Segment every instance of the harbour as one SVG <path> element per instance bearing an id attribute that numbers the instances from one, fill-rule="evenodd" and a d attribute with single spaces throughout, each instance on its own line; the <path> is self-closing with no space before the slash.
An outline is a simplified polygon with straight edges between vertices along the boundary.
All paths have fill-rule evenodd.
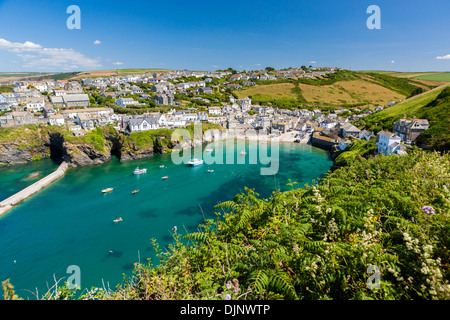
<path id="1" fill-rule="evenodd" d="M 18 205 L 0 219 L 0 275 L 5 279 L 9 278 L 21 296 L 33 298 L 37 290 L 41 295 L 58 280 L 68 276 L 66 270 L 69 265 L 77 265 L 81 269 L 81 288 L 100 287 L 113 288 L 122 281 L 122 274 L 131 274 L 135 262 L 145 263 L 149 258 L 153 264 L 159 263 L 149 240 L 156 239 L 163 251 L 173 240 L 174 226 L 182 236 L 189 232 L 195 232 L 203 219 L 215 217 L 213 207 L 218 203 L 232 199 L 235 195 L 244 191 L 244 186 L 255 189 L 262 197 L 269 197 L 274 190 L 284 190 L 290 179 L 301 185 L 312 182 L 328 170 L 332 163 L 325 151 L 309 146 L 290 143 L 279 143 L 279 172 L 273 176 L 260 176 L 261 164 L 239 163 L 190 166 L 173 164 L 169 154 L 155 156 L 151 158 L 123 163 L 114 158 L 107 164 L 70 169 L 62 177 L 43 190 Z M 223 158 L 231 151 L 236 159 L 249 155 L 240 155 L 241 149 L 223 151 Z M 137 175 L 133 173 L 137 166 L 147 169 L 147 173 Z M 109 187 L 114 189 L 106 194 L 100 191 Z M 203 154 L 194 154 L 193 157 L 201 158 Z"/>

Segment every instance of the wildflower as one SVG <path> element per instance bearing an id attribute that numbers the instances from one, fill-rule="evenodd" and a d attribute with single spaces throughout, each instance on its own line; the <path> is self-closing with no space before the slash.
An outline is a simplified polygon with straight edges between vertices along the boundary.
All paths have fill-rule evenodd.
<path id="1" fill-rule="evenodd" d="M 229 294 L 227 294 L 224 299 L 225 300 L 231 300 L 231 295 Z"/>
<path id="2" fill-rule="evenodd" d="M 425 206 L 421 209 L 423 210 L 425 214 L 435 214 L 434 208 L 430 206 Z"/>
<path id="3" fill-rule="evenodd" d="M 232 285 L 231 281 L 228 281 L 226 285 L 226 286 L 229 291 L 232 287 Z"/>

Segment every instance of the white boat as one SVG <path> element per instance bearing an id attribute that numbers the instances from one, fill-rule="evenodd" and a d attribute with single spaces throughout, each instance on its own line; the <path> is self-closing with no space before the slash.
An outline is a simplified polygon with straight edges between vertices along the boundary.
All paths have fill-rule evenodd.
<path id="1" fill-rule="evenodd" d="M 193 158 L 191 159 L 186 163 L 190 166 L 197 166 L 203 164 L 204 161 L 201 159 Z"/>
<path id="2" fill-rule="evenodd" d="M 209 148 L 204 150 L 207 152 L 211 152 L 214 150 Z"/>
<path id="3" fill-rule="evenodd" d="M 164 168 L 164 165 L 161 165 L 158 167 L 163 168 Z"/>
<path id="4" fill-rule="evenodd" d="M 103 193 L 108 193 L 114 190 L 112 189 L 114 188 L 105 188 L 107 189 L 103 189 L 102 192 Z"/>
<path id="5" fill-rule="evenodd" d="M 137 167 L 134 171 L 133 173 L 139 175 L 137 174 L 142 174 L 147 172 L 147 169 L 143 168 L 145 169 L 139 169 L 139 167 Z"/>
<path id="6" fill-rule="evenodd" d="M 211 173 L 215 171 L 211 169 L 206 171 L 209 172 Z"/>
<path id="7" fill-rule="evenodd" d="M 241 151 L 240 153 L 241 155 L 245 155 L 248 153 L 245 151 Z"/>

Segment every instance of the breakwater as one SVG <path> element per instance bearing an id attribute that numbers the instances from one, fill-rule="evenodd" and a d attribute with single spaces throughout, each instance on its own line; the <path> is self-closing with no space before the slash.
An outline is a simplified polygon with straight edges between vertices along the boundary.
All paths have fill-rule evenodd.
<path id="1" fill-rule="evenodd" d="M 0 204 L 0 218 L 4 214 L 10 210 L 16 205 L 46 187 L 64 175 L 69 165 L 64 161 L 56 170 L 33 184 L 4 200 Z"/>

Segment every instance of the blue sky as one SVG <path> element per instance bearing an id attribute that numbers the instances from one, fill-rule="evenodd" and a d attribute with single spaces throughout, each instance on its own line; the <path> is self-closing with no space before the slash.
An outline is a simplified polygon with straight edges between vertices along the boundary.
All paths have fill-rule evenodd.
<path id="1" fill-rule="evenodd" d="M 333 66 L 362 70 L 372 69 L 406 71 L 450 71 L 450 0 L 415 1 L 397 0 L 355 0 L 337 1 L 333 0 L 297 1 L 282 0 L 274 1 L 218 0 L 160 1 L 48 0 L 0 0 L 0 71 L 73 71 L 127 68 L 167 68 L 197 70 L 213 70 L 231 67 L 240 70 L 256 70 L 271 66 L 276 68 L 297 67 L 302 65 Z M 366 22 L 370 15 L 366 13 L 367 7 L 373 4 L 381 8 L 381 30 L 371 30 L 366 27 Z M 69 30 L 65 23 L 70 15 L 66 11 L 70 5 L 78 5 L 81 10 L 81 30 Z"/>

